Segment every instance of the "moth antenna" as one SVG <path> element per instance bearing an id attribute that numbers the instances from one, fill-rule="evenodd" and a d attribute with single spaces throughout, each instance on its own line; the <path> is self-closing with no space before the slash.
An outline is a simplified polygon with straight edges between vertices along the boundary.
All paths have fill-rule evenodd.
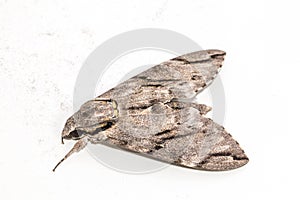
<path id="1" fill-rule="evenodd" d="M 54 167 L 52 171 L 55 172 L 56 168 L 65 160 L 74 153 L 77 152 L 78 152 L 84 148 L 87 144 L 87 139 L 83 138 L 82 139 L 75 143 L 75 144 L 71 150 L 66 154 L 62 160 L 58 162 L 56 166 Z"/>

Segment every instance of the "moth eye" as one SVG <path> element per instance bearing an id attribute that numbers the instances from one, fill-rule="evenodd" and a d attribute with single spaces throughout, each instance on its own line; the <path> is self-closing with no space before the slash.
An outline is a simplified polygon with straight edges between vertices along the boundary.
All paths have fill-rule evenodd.
<path id="1" fill-rule="evenodd" d="M 79 135 L 77 131 L 78 130 L 75 130 L 71 132 L 70 135 L 71 136 L 76 138 L 80 136 Z"/>
<path id="2" fill-rule="evenodd" d="M 73 131 L 69 134 L 72 138 L 79 138 L 80 136 L 80 135 L 77 130 L 75 130 Z"/>

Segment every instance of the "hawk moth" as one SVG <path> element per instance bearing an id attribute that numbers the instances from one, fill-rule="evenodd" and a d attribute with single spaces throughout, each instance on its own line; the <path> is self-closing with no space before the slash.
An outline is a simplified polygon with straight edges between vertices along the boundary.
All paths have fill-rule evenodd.
<path id="1" fill-rule="evenodd" d="M 238 144 L 224 128 L 204 115 L 212 109 L 208 106 L 193 102 L 193 98 L 210 84 L 218 73 L 221 67 L 226 53 L 220 50 L 204 50 L 183 55 L 157 65 L 125 81 L 101 95 L 83 104 L 79 110 L 68 119 L 62 132 L 62 144 L 64 139 L 77 141 L 74 146 L 56 166 L 53 170 L 73 153 L 81 150 L 89 143 L 107 145 L 138 153 L 145 156 L 180 166 L 202 170 L 219 171 L 235 169 L 248 163 L 248 158 Z"/>

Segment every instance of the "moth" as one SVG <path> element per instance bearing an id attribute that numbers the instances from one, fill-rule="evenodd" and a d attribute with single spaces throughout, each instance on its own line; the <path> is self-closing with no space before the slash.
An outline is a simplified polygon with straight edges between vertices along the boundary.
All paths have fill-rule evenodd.
<path id="1" fill-rule="evenodd" d="M 157 65 L 125 81 L 101 95 L 83 104 L 79 110 L 68 119 L 62 132 L 62 140 L 76 140 L 75 145 L 56 166 L 53 170 L 72 154 L 85 148 L 88 143 L 97 144 L 102 144 L 130 151 L 158 160 L 176 165 L 200 170 L 219 171 L 235 169 L 248 163 L 249 159 L 239 145 L 223 127 L 205 116 L 212 108 L 203 104 L 199 104 L 194 101 L 195 96 L 211 84 L 221 68 L 226 52 L 219 50 L 203 50 L 183 55 Z"/>

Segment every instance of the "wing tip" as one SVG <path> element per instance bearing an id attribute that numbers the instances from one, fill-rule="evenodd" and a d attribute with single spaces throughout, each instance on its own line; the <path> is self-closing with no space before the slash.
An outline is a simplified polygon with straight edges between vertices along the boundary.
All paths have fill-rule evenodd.
<path id="1" fill-rule="evenodd" d="M 212 57 L 217 56 L 225 56 L 226 54 L 226 52 L 221 50 L 215 49 L 209 49 L 207 50 L 206 50 L 208 54 L 210 54 Z"/>
<path id="2" fill-rule="evenodd" d="M 225 132 L 224 133 L 224 140 L 220 143 L 218 144 L 216 148 L 212 150 L 207 158 L 203 160 L 199 167 L 205 170 L 212 171 L 224 171 L 236 169 L 241 167 L 245 165 L 249 162 L 249 158 L 248 157 L 240 146 L 238 142 L 232 138 L 232 137 L 229 133 Z"/>
<path id="3" fill-rule="evenodd" d="M 221 50 L 213 49 L 208 49 L 210 50 L 206 50 L 206 51 L 209 55 L 214 61 L 215 64 L 220 68 L 221 68 L 225 59 L 226 52 Z"/>

